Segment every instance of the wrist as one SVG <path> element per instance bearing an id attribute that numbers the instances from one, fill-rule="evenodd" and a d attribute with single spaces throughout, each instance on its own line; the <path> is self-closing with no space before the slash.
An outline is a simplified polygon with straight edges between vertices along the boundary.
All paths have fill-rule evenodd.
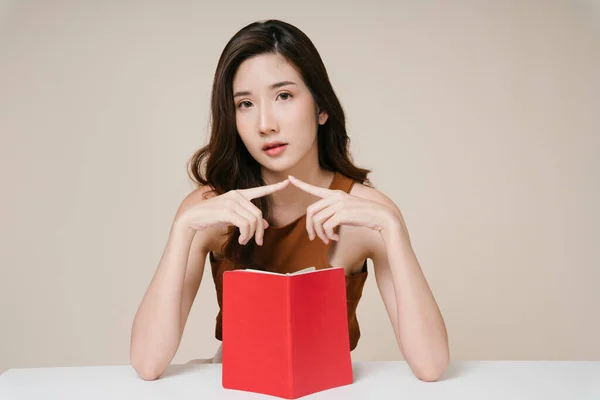
<path id="1" fill-rule="evenodd" d="M 385 219 L 385 223 L 383 224 L 383 228 L 380 233 L 386 244 L 392 243 L 397 244 L 409 244 L 408 237 L 401 220 L 399 216 L 392 211 L 388 211 Z"/>
<path id="2" fill-rule="evenodd" d="M 181 236 L 185 237 L 189 236 L 193 237 L 196 231 L 191 228 L 189 223 L 184 214 L 176 217 L 173 223 L 171 231 L 173 235 L 177 236 Z"/>
<path id="3" fill-rule="evenodd" d="M 385 209 L 382 219 L 383 220 L 381 233 L 384 237 L 388 237 L 391 235 L 396 235 L 400 234 L 403 230 L 402 224 L 397 214 L 390 210 Z"/>

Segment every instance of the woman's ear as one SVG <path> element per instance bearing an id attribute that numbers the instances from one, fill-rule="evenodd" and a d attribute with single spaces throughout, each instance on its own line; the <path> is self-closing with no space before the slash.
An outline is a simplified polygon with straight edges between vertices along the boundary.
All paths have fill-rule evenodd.
<path id="1" fill-rule="evenodd" d="M 326 111 L 320 111 L 318 114 L 318 121 L 319 125 L 321 125 L 325 124 L 328 118 L 328 115 Z"/>

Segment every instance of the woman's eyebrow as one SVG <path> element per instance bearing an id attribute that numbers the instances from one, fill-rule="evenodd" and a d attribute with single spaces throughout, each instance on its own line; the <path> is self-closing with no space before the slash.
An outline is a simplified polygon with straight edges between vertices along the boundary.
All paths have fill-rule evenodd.
<path id="1" fill-rule="evenodd" d="M 290 85 L 295 85 L 297 84 L 291 81 L 281 81 L 270 85 L 269 89 L 274 89 Z M 239 92 L 235 92 L 233 97 L 246 96 L 252 95 L 250 91 L 237 91 Z"/>

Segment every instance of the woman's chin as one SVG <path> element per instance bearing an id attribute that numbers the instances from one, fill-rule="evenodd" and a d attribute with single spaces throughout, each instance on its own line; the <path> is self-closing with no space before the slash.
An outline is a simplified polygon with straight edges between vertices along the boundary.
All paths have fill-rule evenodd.
<path id="1" fill-rule="evenodd" d="M 273 172 L 278 173 L 285 172 L 291 170 L 297 163 L 293 160 L 281 157 L 277 159 L 260 160 L 260 163 L 263 168 Z"/>

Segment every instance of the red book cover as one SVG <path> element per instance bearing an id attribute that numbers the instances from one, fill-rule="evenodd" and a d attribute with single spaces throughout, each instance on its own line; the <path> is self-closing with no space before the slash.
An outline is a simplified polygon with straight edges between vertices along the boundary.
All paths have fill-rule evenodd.
<path id="1" fill-rule="evenodd" d="M 252 270 L 225 271 L 223 278 L 223 337 L 222 360 L 222 384 L 224 388 L 260 393 L 289 399 L 293 399 L 324 390 L 353 383 L 347 315 L 345 277 L 343 268 L 330 268 L 319 270 L 311 269 L 291 274 L 281 274 Z"/>

